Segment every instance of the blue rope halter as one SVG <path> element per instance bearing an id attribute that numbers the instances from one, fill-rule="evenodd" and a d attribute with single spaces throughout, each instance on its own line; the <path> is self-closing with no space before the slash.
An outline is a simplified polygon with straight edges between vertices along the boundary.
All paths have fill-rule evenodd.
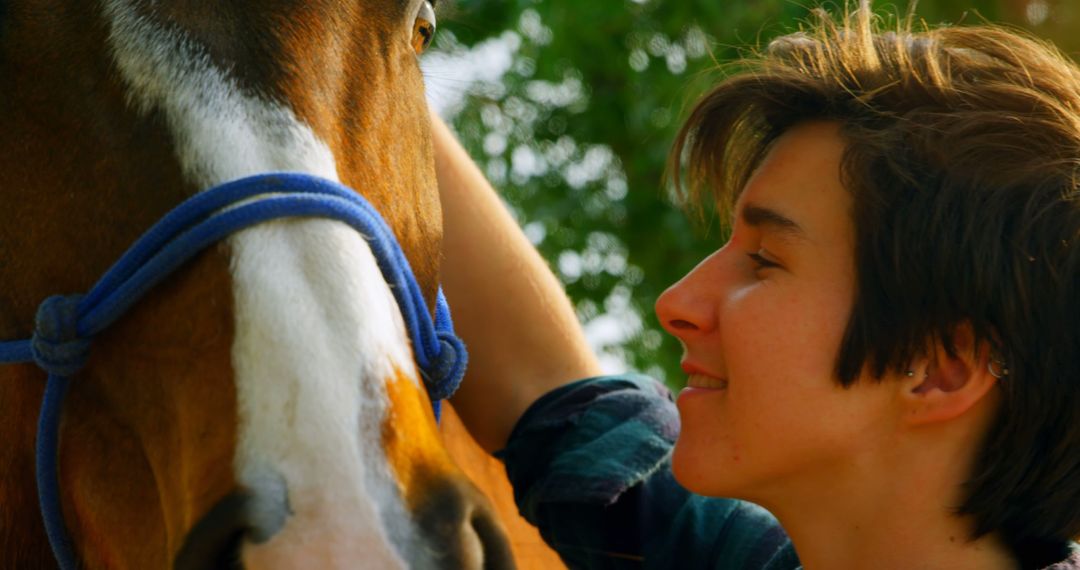
<path id="1" fill-rule="evenodd" d="M 270 220 L 289 217 L 316 217 L 338 220 L 351 226 L 365 237 L 404 317 L 417 363 L 433 404 L 436 420 L 440 415 L 440 400 L 450 397 L 464 376 L 467 354 L 463 342 L 454 334 L 449 308 L 440 287 L 434 323 L 428 313 L 426 303 L 400 245 L 378 212 L 362 197 L 339 183 L 294 172 L 248 177 L 206 190 L 182 203 L 144 234 L 86 295 L 52 296 L 40 304 L 32 339 L 0 343 L 0 363 L 33 363 L 49 374 L 39 418 L 36 452 L 37 488 L 46 531 L 55 556 L 63 570 L 78 568 L 64 524 L 57 473 L 59 428 L 63 401 L 69 387 L 69 378 L 81 369 L 88 358 L 92 338 L 118 319 L 158 283 L 205 248 L 236 231 Z"/>

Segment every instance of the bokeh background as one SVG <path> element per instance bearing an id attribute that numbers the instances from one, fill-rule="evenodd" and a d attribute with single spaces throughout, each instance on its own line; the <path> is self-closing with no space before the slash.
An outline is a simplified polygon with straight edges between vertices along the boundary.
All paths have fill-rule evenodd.
<path id="1" fill-rule="evenodd" d="M 786 31 L 792 31 L 818 6 L 834 12 L 839 5 L 787 0 L 452 0 L 440 2 L 438 31 L 434 47 L 421 60 L 432 105 L 452 127 L 566 287 L 589 338 L 608 372 L 642 371 L 678 388 L 685 380 L 679 368 L 680 347 L 661 330 L 651 307 L 658 295 L 724 242 L 726 229 L 716 220 L 693 221 L 676 206 L 662 180 L 669 145 L 696 98 L 720 76 L 718 66 Z M 1019 27 L 1050 40 L 1075 59 L 1080 48 L 1080 0 L 921 0 L 914 13 L 928 25 L 993 22 Z M 884 15 L 906 13 L 908 5 L 877 2 L 874 7 Z"/>

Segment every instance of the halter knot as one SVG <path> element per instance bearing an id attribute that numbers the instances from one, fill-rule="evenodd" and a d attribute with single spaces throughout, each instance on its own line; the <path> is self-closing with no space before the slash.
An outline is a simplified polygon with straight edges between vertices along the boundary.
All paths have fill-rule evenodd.
<path id="1" fill-rule="evenodd" d="M 47 298 L 41 303 L 36 315 L 34 332 L 31 341 L 32 354 L 35 363 L 50 375 L 65 377 L 72 376 L 83 367 L 89 355 L 91 343 L 90 339 L 80 338 L 77 330 L 78 308 L 83 295 L 62 296 L 58 295 Z"/>
<path id="2" fill-rule="evenodd" d="M 458 388 L 463 378 L 467 364 L 467 351 L 463 342 L 451 331 L 439 330 L 436 334 L 439 344 L 439 353 L 435 355 L 425 375 L 430 395 L 433 400 L 439 400 L 448 399 Z"/>

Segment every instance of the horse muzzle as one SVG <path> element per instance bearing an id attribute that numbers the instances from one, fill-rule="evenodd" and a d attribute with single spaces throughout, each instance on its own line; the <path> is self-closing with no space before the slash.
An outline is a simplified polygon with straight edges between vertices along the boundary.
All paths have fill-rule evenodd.
<path id="1" fill-rule="evenodd" d="M 487 499 L 467 479 L 454 477 L 434 484 L 413 514 L 415 531 L 410 544 L 387 549 L 388 543 L 376 544 L 371 529 L 364 529 L 352 539 L 341 530 L 350 524 L 337 525 L 331 508 L 327 516 L 298 516 L 291 509 L 287 488 L 283 479 L 271 481 L 257 492 L 238 490 L 224 497 L 192 527 L 175 559 L 175 570 L 237 569 L 252 570 L 272 570 L 302 568 L 414 568 L 426 570 L 492 570 L 513 569 L 515 565 L 508 540 Z"/>

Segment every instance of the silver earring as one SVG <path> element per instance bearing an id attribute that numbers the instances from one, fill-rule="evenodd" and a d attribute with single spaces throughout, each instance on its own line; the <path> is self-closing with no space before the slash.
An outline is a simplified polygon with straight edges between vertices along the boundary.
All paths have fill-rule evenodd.
<path id="1" fill-rule="evenodd" d="M 987 363 L 987 367 L 990 374 L 997 379 L 1002 379 L 1010 374 L 1010 371 L 1007 365 L 1006 361 L 992 354 Z M 1001 370 L 995 369 L 995 365 L 999 367 Z"/>
<path id="2" fill-rule="evenodd" d="M 915 372 L 914 370 L 909 369 L 905 371 L 905 375 L 908 377 L 914 377 L 916 373 Z M 929 372 L 927 371 L 925 372 L 924 373 L 924 378 L 928 378 Z"/>

